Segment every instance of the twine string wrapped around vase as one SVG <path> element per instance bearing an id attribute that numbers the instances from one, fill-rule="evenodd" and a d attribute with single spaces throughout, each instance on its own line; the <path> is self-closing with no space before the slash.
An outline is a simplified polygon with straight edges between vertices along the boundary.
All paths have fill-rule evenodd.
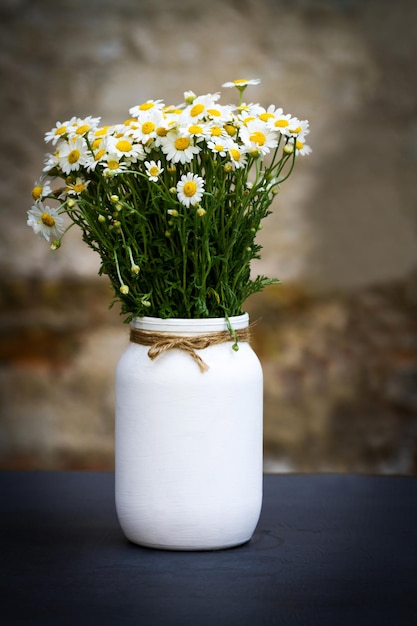
<path id="1" fill-rule="evenodd" d="M 238 341 L 249 342 L 250 338 L 250 327 L 231 331 L 222 331 L 193 336 L 176 335 L 158 332 L 152 332 L 131 328 L 130 337 L 131 342 L 150 347 L 147 354 L 152 361 L 160 355 L 172 349 L 179 349 L 188 353 L 197 364 L 202 372 L 208 371 L 209 367 L 196 351 L 212 346 L 227 342 L 234 341 L 233 347 L 236 351 Z"/>

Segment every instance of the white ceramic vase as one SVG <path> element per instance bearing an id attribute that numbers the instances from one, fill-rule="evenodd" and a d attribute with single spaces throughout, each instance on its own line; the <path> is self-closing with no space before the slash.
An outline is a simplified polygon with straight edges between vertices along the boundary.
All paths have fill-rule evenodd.
<path id="1" fill-rule="evenodd" d="M 148 355 L 149 347 L 131 342 L 118 363 L 116 374 L 116 437 L 115 442 L 116 506 L 119 522 L 126 537 L 133 542 L 148 547 L 175 550 L 205 550 L 227 548 L 247 542 L 252 536 L 258 522 L 262 503 L 262 459 L 263 381 L 261 364 L 248 342 L 240 341 L 236 352 L 232 340 L 196 351 L 208 366 L 208 370 L 202 372 L 190 354 L 177 348 L 164 352 L 152 361 Z M 134 318 L 131 327 L 149 331 L 191 336 L 227 330 L 225 318 L 191 319 Z M 230 318 L 231 326 L 236 330 L 248 327 L 248 314 Z"/>

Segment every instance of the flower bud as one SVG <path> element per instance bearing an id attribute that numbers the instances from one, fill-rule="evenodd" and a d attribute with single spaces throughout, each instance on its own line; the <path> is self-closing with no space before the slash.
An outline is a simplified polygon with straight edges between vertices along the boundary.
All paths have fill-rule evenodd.
<path id="1" fill-rule="evenodd" d="M 197 96 L 196 95 L 193 91 L 185 91 L 184 94 L 184 100 L 186 104 L 192 104 Z"/>
<path id="2" fill-rule="evenodd" d="M 67 200 L 67 204 L 68 208 L 73 208 L 75 206 L 76 202 L 74 199 L 71 198 Z"/>
<path id="3" fill-rule="evenodd" d="M 59 239 L 57 240 L 55 240 L 51 243 L 50 248 L 53 251 L 61 247 L 61 240 Z"/>
<path id="4" fill-rule="evenodd" d="M 204 208 L 200 207 L 199 207 L 196 212 L 197 216 L 202 217 L 206 214 L 206 210 Z"/>
<path id="5" fill-rule="evenodd" d="M 119 196 L 114 194 L 110 196 L 110 201 L 113 203 L 117 203 L 119 200 Z"/>
<path id="6" fill-rule="evenodd" d="M 132 264 L 131 269 L 131 271 L 132 273 L 137 275 L 139 273 L 140 269 L 140 267 L 136 264 Z"/>
<path id="7" fill-rule="evenodd" d="M 100 214 L 99 214 L 98 218 L 97 218 L 100 223 L 102 223 L 106 222 L 106 217 L 104 215 Z"/>
<path id="8" fill-rule="evenodd" d="M 127 285 L 123 284 L 120 288 L 120 291 L 122 295 L 127 295 L 129 292 L 129 287 Z"/>

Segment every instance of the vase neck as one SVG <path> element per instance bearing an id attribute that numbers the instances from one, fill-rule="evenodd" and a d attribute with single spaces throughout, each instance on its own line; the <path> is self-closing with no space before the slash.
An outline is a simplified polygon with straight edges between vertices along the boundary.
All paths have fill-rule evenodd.
<path id="1" fill-rule="evenodd" d="M 174 318 L 165 319 L 145 316 L 146 317 L 137 317 L 132 320 L 131 327 L 141 330 L 159 332 L 189 335 L 196 335 L 229 330 L 229 326 L 225 318 L 206 318 L 196 319 Z M 239 316 L 233 316 L 229 318 L 229 324 L 235 330 L 247 328 L 249 324 L 249 315 L 245 313 Z"/>

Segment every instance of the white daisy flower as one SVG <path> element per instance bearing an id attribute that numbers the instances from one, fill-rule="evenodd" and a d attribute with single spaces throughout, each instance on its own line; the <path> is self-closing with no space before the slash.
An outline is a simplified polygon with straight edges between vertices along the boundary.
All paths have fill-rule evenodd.
<path id="1" fill-rule="evenodd" d="M 244 88 L 248 86 L 249 85 L 257 85 L 261 83 L 260 79 L 236 79 L 236 80 L 229 82 L 224 83 L 222 86 L 228 88 Z"/>
<path id="2" fill-rule="evenodd" d="M 243 103 L 238 106 L 238 119 L 242 122 L 245 118 L 250 117 L 257 118 L 264 110 L 262 106 L 257 103 L 251 103 L 247 104 Z"/>
<path id="3" fill-rule="evenodd" d="M 228 105 L 225 106 L 215 105 L 208 108 L 206 112 L 207 114 L 207 118 L 218 124 L 224 124 L 234 119 L 232 113 L 234 108 Z"/>
<path id="4" fill-rule="evenodd" d="M 222 156 L 223 157 L 227 155 L 229 147 L 229 142 L 224 140 L 224 139 L 219 138 L 218 140 L 212 140 L 207 142 L 207 147 L 216 155 Z"/>
<path id="5" fill-rule="evenodd" d="M 56 155 L 59 166 L 65 174 L 68 174 L 79 169 L 83 166 L 90 156 L 89 148 L 82 138 L 73 138 L 68 141 L 64 141 L 58 145 L 58 149 Z"/>
<path id="6" fill-rule="evenodd" d="M 131 136 L 137 141 L 145 143 L 157 136 L 157 132 L 164 122 L 163 116 L 161 112 L 154 109 L 143 115 L 139 115 L 129 126 L 131 130 Z"/>
<path id="7" fill-rule="evenodd" d="M 43 205 L 43 203 L 39 201 L 27 212 L 28 216 L 27 225 L 32 227 L 35 233 L 47 241 L 58 239 L 64 234 L 64 220 L 58 213 L 57 209 L 51 208 Z"/>
<path id="8" fill-rule="evenodd" d="M 32 190 L 32 197 L 34 201 L 40 200 L 51 194 L 52 190 L 49 181 L 45 181 L 42 179 L 38 179 L 40 180 L 36 181 Z"/>
<path id="9" fill-rule="evenodd" d="M 120 161 L 119 156 L 115 153 L 111 154 L 106 154 L 106 157 L 99 163 L 104 167 L 103 174 L 108 177 L 122 172 L 127 169 L 127 164 Z"/>
<path id="10" fill-rule="evenodd" d="M 296 155 L 300 154 L 301 156 L 305 156 L 309 155 L 312 151 L 312 150 L 310 146 L 306 144 L 298 138 L 295 140 Z"/>
<path id="11" fill-rule="evenodd" d="M 74 117 L 70 120 L 62 123 L 58 121 L 54 128 L 53 128 L 45 134 L 45 142 L 51 142 L 55 145 L 58 141 L 67 135 L 69 127 L 73 124 L 76 118 Z"/>
<path id="12" fill-rule="evenodd" d="M 125 135 L 119 137 L 117 132 L 116 136 L 111 136 L 106 138 L 106 149 L 108 153 L 116 154 L 119 158 L 124 157 L 127 162 L 135 162 L 145 157 L 145 153 L 143 147 L 140 143 L 136 143 L 132 138 Z"/>
<path id="13" fill-rule="evenodd" d="M 65 192 L 70 195 L 74 195 L 77 196 L 87 189 L 87 188 L 91 181 L 90 180 L 86 181 L 86 180 L 80 177 L 77 177 L 74 183 L 68 183 L 67 188 L 66 186 Z"/>
<path id="14" fill-rule="evenodd" d="M 204 136 L 207 140 L 211 140 L 215 141 L 219 138 L 227 138 L 228 134 L 224 126 L 212 123 L 214 124 L 206 124 L 204 132 Z"/>
<path id="15" fill-rule="evenodd" d="M 258 119 L 266 123 L 267 123 L 275 117 L 276 109 L 275 105 L 271 104 L 266 110 L 263 106 L 257 111 L 257 115 Z"/>
<path id="16" fill-rule="evenodd" d="M 197 123 L 192 123 L 185 126 L 179 127 L 179 132 L 194 137 L 197 142 L 204 138 L 207 134 L 209 127 L 206 123 L 202 122 Z"/>
<path id="17" fill-rule="evenodd" d="M 203 195 L 204 189 L 204 180 L 199 176 L 189 172 L 185 175 L 183 175 L 177 185 L 177 196 L 179 201 L 186 207 L 193 206 L 199 203 Z"/>
<path id="18" fill-rule="evenodd" d="M 106 126 L 98 128 L 94 131 L 93 136 L 93 141 L 105 138 L 106 136 L 110 136 L 115 130 L 115 126 L 111 126 L 107 125 Z"/>
<path id="19" fill-rule="evenodd" d="M 152 182 L 157 182 L 159 175 L 164 171 L 162 167 L 161 166 L 161 161 L 156 162 L 154 160 L 150 161 L 145 161 L 145 163 L 144 163 L 149 180 L 154 181 Z"/>
<path id="20" fill-rule="evenodd" d="M 268 153 L 272 149 L 274 149 L 278 144 L 276 131 L 271 131 L 264 123 L 257 120 L 249 122 L 241 127 L 239 131 L 239 135 L 244 145 L 252 152 L 259 152 L 264 155 Z"/>
<path id="21" fill-rule="evenodd" d="M 233 169 L 239 169 L 244 168 L 247 162 L 247 156 L 245 148 L 234 143 L 229 146 L 228 153 L 229 158 L 232 165 Z"/>
<path id="22" fill-rule="evenodd" d="M 194 144 L 194 141 L 192 137 L 185 133 L 174 132 L 170 131 L 165 137 L 161 137 L 161 149 L 167 157 L 167 159 L 173 163 L 187 163 L 192 161 L 194 155 L 200 153 L 200 148 Z"/>
<path id="23" fill-rule="evenodd" d="M 287 137 L 290 133 L 290 127 L 296 127 L 298 123 L 298 120 L 290 114 L 284 114 L 283 109 L 278 107 L 275 112 L 273 118 L 269 119 L 267 123 L 269 128 L 279 132 Z"/>
<path id="24" fill-rule="evenodd" d="M 134 117 L 140 116 L 143 112 L 148 112 L 152 110 L 157 110 L 161 111 L 165 105 L 164 105 L 163 101 L 159 99 L 160 100 L 148 100 L 144 102 L 139 105 L 134 106 L 129 109 L 129 113 Z"/>
<path id="25" fill-rule="evenodd" d="M 69 137 L 76 136 L 80 137 L 90 132 L 93 132 L 97 129 L 100 122 L 102 120 L 98 117 L 89 116 L 85 118 L 72 118 L 71 122 L 67 126 L 67 132 Z"/>
<path id="26" fill-rule="evenodd" d="M 186 107 L 183 112 L 182 117 L 185 121 L 188 117 L 191 122 L 195 122 L 200 119 L 206 117 L 208 110 L 218 108 L 216 102 L 219 98 L 221 94 L 216 94 L 208 94 L 201 96 L 196 97 L 192 104 Z"/>
<path id="27" fill-rule="evenodd" d="M 53 169 L 59 166 L 59 158 L 58 160 L 59 151 L 58 151 L 53 154 L 52 153 L 48 153 L 45 155 L 43 172 L 48 173 Z"/>
<path id="28" fill-rule="evenodd" d="M 289 126 L 289 133 L 292 135 L 303 136 L 303 137 L 308 134 L 309 134 L 310 130 L 309 129 L 309 124 L 308 120 L 299 120 L 296 118 L 294 118 Z"/>

